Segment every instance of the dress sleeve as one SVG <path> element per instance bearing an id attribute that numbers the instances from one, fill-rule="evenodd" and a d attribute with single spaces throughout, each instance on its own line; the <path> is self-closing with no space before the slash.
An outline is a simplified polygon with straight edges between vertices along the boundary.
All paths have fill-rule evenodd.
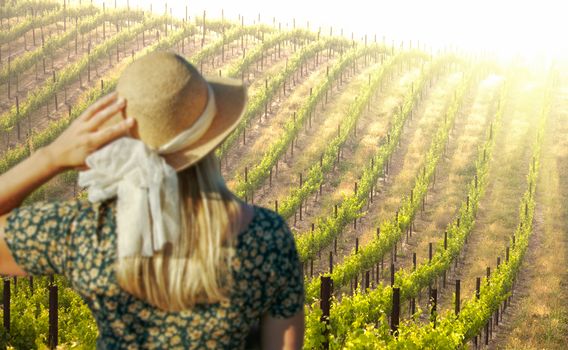
<path id="1" fill-rule="evenodd" d="M 73 223 L 79 212 L 77 201 L 69 201 L 65 202 L 38 202 L 28 206 L 17 208 L 11 212 L 7 219 L 4 238 L 16 263 L 30 275 L 63 274 L 69 263 L 69 249 L 72 237 Z"/>
<path id="2" fill-rule="evenodd" d="M 301 265 L 292 232 L 284 219 L 279 216 L 279 221 L 281 221 L 280 229 L 276 232 L 276 248 L 280 257 L 276 260 L 277 262 L 276 271 L 278 271 L 278 285 L 274 301 L 269 310 L 269 314 L 274 317 L 287 318 L 291 317 L 302 310 L 304 306 L 304 280 Z"/>

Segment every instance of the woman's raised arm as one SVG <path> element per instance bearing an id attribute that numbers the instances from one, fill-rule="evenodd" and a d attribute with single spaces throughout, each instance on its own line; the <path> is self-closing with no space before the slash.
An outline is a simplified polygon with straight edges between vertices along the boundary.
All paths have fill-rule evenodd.
<path id="1" fill-rule="evenodd" d="M 84 166 L 86 157 L 91 153 L 112 140 L 125 135 L 135 122 L 130 118 L 114 126 L 98 129 L 108 120 L 124 108 L 126 102 L 122 99 L 117 99 L 117 94 L 113 92 L 103 97 L 88 108 L 51 144 L 36 151 L 29 157 L 0 176 L 0 215 L 6 214 L 20 205 L 29 194 L 59 173 L 70 168 L 79 168 Z"/>
<path id="2" fill-rule="evenodd" d="M 106 144 L 126 134 L 134 124 L 134 120 L 130 118 L 111 126 L 102 126 L 125 107 L 125 101 L 117 98 L 117 94 L 114 92 L 101 98 L 87 109 L 51 144 L 39 149 L 29 157 L 0 176 L 0 274 L 13 275 L 25 275 L 26 273 L 16 262 L 5 240 L 5 230 L 9 213 L 20 206 L 24 199 L 33 191 L 62 171 L 73 168 L 80 168 L 85 166 L 85 160 L 89 154 Z"/>

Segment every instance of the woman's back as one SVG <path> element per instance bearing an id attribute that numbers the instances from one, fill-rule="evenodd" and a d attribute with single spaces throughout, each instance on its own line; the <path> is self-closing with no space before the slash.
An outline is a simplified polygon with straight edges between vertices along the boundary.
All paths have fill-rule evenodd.
<path id="1" fill-rule="evenodd" d="M 59 273 L 67 276 L 75 290 L 82 296 L 89 306 L 97 322 L 100 334 L 96 348 L 169 348 L 224 348 L 231 349 L 242 348 L 250 327 L 265 314 L 278 318 L 289 318 L 303 309 L 303 279 L 293 237 L 286 223 L 280 215 L 268 209 L 254 206 L 254 215 L 248 227 L 238 235 L 232 262 L 233 285 L 228 302 L 212 304 L 198 304 L 190 310 L 179 312 L 162 311 L 122 290 L 117 283 L 113 268 L 116 258 L 116 199 L 93 204 L 86 201 L 75 201 L 52 203 L 42 203 L 17 209 L 8 219 L 6 240 L 18 264 L 31 274 Z M 47 256 L 29 254 L 30 249 L 45 250 Z"/>

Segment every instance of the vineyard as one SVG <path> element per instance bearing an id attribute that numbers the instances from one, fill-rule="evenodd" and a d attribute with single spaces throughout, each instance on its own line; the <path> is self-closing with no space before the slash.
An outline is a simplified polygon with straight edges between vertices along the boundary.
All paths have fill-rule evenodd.
<path id="1" fill-rule="evenodd" d="M 568 193 L 568 88 L 564 67 L 558 64 L 539 70 L 520 64 L 499 64 L 492 60 L 443 50 L 435 52 L 415 42 L 388 42 L 376 36 L 350 37 L 337 28 L 314 28 L 307 24 L 262 23 L 261 18 L 232 20 L 210 14 L 173 16 L 167 8 L 156 11 L 44 0 L 15 0 L 0 7 L 0 175 L 55 138 L 92 103 L 115 88 L 120 72 L 133 60 L 155 50 L 171 50 L 183 55 L 204 74 L 240 78 L 248 87 L 248 103 L 242 123 L 216 151 L 228 188 L 250 203 L 272 209 L 286 219 L 294 234 L 305 277 L 305 349 L 354 349 L 563 348 L 568 340 L 568 213 L 566 209 Z M 3 277 L 0 344 L 21 348 L 95 348 L 97 326 L 86 303 L 63 276 Z M 77 181 L 77 172 L 70 171 L 51 180 L 28 197 L 25 202 L 67 200 L 85 196 Z"/>

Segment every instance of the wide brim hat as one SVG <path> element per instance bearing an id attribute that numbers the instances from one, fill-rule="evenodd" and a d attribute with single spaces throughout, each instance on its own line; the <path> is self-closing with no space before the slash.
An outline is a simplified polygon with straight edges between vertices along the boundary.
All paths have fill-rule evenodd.
<path id="1" fill-rule="evenodd" d="M 151 148 L 158 150 L 183 134 L 191 133 L 196 127 L 201 129 L 197 138 L 194 137 L 190 144 L 179 147 L 172 153 L 162 154 L 168 164 L 178 172 L 194 164 L 211 152 L 224 141 L 238 125 L 242 118 L 247 100 L 247 90 L 240 80 L 220 77 L 204 77 L 182 56 L 172 52 L 159 51 L 148 54 L 132 62 L 122 73 L 117 83 L 116 90 L 119 96 L 127 99 L 123 117 L 132 117 L 137 121 L 131 136 L 138 138 Z M 204 118 L 208 118 L 206 128 L 202 127 Z"/>

